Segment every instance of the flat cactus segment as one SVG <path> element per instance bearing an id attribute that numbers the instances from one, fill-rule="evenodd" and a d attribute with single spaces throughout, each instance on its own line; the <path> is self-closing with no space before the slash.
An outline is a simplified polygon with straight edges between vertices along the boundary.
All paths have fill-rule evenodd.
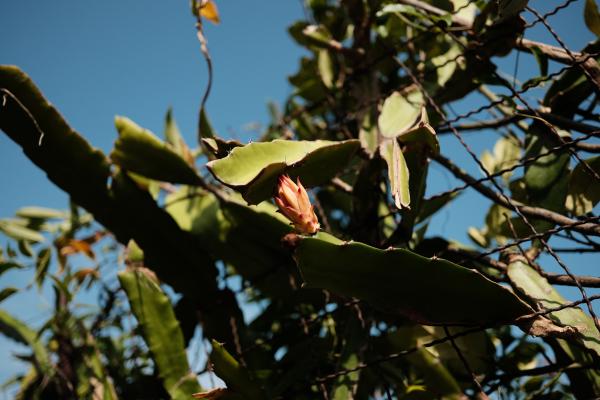
<path id="1" fill-rule="evenodd" d="M 315 237 L 303 237 L 295 251 L 296 260 L 307 286 L 326 289 L 346 296 L 359 298 L 384 311 L 398 313 L 424 324 L 480 325 L 502 321 L 508 322 L 532 312 L 531 308 L 510 291 L 476 272 L 443 259 L 427 258 L 404 249 L 381 250 L 358 242 L 343 242 L 325 233 L 320 233 Z"/>
<path id="2" fill-rule="evenodd" d="M 257 204 L 271 197 L 279 176 L 286 173 L 293 177 L 300 177 L 301 181 L 308 187 L 326 183 L 336 175 L 349 161 L 360 146 L 359 140 L 333 141 L 318 140 L 314 141 L 299 141 L 275 140 L 270 142 L 258 142 L 234 148 L 227 157 L 209 162 L 207 166 L 213 175 L 224 184 L 239 191 L 249 204 Z"/>

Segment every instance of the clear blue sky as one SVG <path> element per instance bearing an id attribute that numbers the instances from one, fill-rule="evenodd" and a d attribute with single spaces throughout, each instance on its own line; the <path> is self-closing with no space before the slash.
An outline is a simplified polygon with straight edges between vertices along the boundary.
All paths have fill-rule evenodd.
<path id="1" fill-rule="evenodd" d="M 197 110 L 206 82 L 206 71 L 195 34 L 194 21 L 190 14 L 187 0 L 173 1 L 67 1 L 43 2 L 4 0 L 0 6 L 0 64 L 16 64 L 27 72 L 72 125 L 94 145 L 108 153 L 116 136 L 113 121 L 114 115 L 125 115 L 157 133 L 161 133 L 165 111 L 170 105 L 187 141 L 194 144 Z M 299 0 L 235 1 L 218 1 L 222 22 L 218 27 L 207 23 L 206 31 L 214 64 L 215 78 L 207 109 L 213 124 L 222 135 L 247 140 L 246 124 L 267 121 L 266 102 L 271 99 L 281 103 L 291 91 L 286 77 L 295 71 L 302 51 L 287 35 L 286 26 L 304 16 Z M 37 205 L 65 208 L 68 197 L 47 181 L 45 177 L 4 134 L 0 135 L 0 217 L 9 217 L 22 205 Z M 468 243 L 465 233 L 468 226 L 481 226 L 489 203 L 474 193 L 467 193 L 460 198 L 452 208 L 434 219 L 431 230 Z M 549 21 L 574 50 L 593 38 L 582 22 L 583 1 L 578 1 Z M 18 295 L 1 305 L 26 318 L 35 318 L 47 305 L 36 303 L 36 296 L 22 297 Z M 0 383 L 22 367 L 9 356 L 15 346 L 0 336 Z M 452 156 L 474 175 L 481 174 L 452 137 L 442 140 L 442 150 Z M 433 165 L 429 192 L 448 189 L 457 183 L 438 167 Z M 493 143 L 494 132 L 466 135 L 469 142 L 478 154 Z M 518 77 L 525 81 L 536 67 L 529 56 L 521 55 Z M 30 276 L 6 274 L 0 287 L 10 284 L 21 287 L 29 283 Z M 555 44 L 539 24 L 527 37 Z M 536 0 L 530 3 L 544 13 L 560 2 Z M 479 106 L 478 99 L 473 98 L 455 107 L 460 112 Z M 500 61 L 504 72 L 513 73 L 514 57 Z M 579 259 L 589 266 L 594 258 Z M 594 273 L 579 267 L 578 272 Z"/>

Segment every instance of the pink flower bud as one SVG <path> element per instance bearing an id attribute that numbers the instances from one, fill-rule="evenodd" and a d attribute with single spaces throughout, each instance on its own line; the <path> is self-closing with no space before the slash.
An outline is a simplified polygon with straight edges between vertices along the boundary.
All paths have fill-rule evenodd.
<path id="1" fill-rule="evenodd" d="M 282 213 L 293 223 L 296 230 L 302 234 L 314 234 L 321 228 L 319 224 L 312 205 L 305 189 L 300 182 L 299 177 L 296 184 L 286 175 L 281 175 L 278 182 L 277 193 L 274 198 L 275 202 Z"/>

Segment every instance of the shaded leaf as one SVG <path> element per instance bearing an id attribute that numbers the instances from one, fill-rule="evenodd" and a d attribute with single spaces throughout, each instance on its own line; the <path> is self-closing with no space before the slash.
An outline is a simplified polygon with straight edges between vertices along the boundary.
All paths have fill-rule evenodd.
<path id="1" fill-rule="evenodd" d="M 12 295 L 18 292 L 18 289 L 13 287 L 9 287 L 2 289 L 0 292 L 0 302 L 4 301 L 6 299 Z"/>
<path id="2" fill-rule="evenodd" d="M 226 350 L 222 344 L 212 339 L 212 351 L 210 357 L 216 375 L 226 383 L 229 389 L 241 394 L 249 400 L 258 400 L 265 399 L 264 393 L 258 384 L 250 378 L 248 371 Z"/>
<path id="3" fill-rule="evenodd" d="M 362 122 L 360 126 L 359 137 L 361 144 L 362 149 L 368 153 L 371 157 L 377 151 L 378 147 L 379 140 L 378 135 L 379 135 L 376 120 L 371 112 L 367 112 L 364 116 Z"/>
<path id="4" fill-rule="evenodd" d="M 258 142 L 234 148 L 227 157 L 209 162 L 207 166 L 213 175 L 224 184 L 241 192 L 245 200 L 250 204 L 257 204 L 266 199 L 271 197 L 279 176 L 285 173 L 294 178 L 299 177 L 306 187 L 315 186 L 327 182 L 347 164 L 360 145 L 359 140 L 335 141 L 297 141 L 275 140 L 271 142 Z"/>
<path id="5" fill-rule="evenodd" d="M 37 285 L 41 288 L 49 267 L 52 252 L 50 248 L 45 248 L 40 250 L 37 256 L 36 263 L 36 271 L 35 278 Z"/>
<path id="6" fill-rule="evenodd" d="M 201 179 L 193 168 L 189 166 L 187 162 L 149 131 L 142 128 L 129 119 L 122 117 L 116 117 L 115 122 L 119 135 L 114 148 L 110 156 L 115 163 L 125 169 L 152 179 L 169 182 L 196 185 L 201 184 Z"/>
<path id="7" fill-rule="evenodd" d="M 205 108 L 203 107 L 200 114 L 200 123 L 199 127 L 200 131 L 200 135 L 203 139 L 210 138 L 216 138 L 217 136 L 211 124 L 209 119 Z"/>
<path id="8" fill-rule="evenodd" d="M 530 313 L 531 309 L 511 292 L 474 271 L 442 259 L 423 257 L 404 249 L 382 250 L 357 242 L 343 242 L 322 231 L 314 238 L 302 238 L 295 254 L 299 267 L 308 287 L 324 288 L 343 295 L 362 299 L 385 311 L 403 314 L 421 323 L 438 324 L 456 324 L 475 325 L 501 321 L 510 321 L 517 317 Z"/>
<path id="9" fill-rule="evenodd" d="M 595 34 L 596 36 L 600 37 L 600 14 L 596 0 L 586 0 L 585 5 L 584 13 L 584 17 L 585 23 L 589 30 Z"/>
<path id="10" fill-rule="evenodd" d="M 520 261 L 509 263 L 507 274 L 512 284 L 531 303 L 543 309 L 553 308 L 569 302 L 561 296 L 548 281 L 532 268 Z M 566 309 L 548 314 L 548 317 L 559 324 L 573 327 L 577 329 L 579 334 L 577 339 L 586 347 L 600 356 L 600 335 L 590 317 L 585 314 L 579 307 L 566 308 Z"/>
<path id="11" fill-rule="evenodd" d="M 51 365 L 49 356 L 44 345 L 39 338 L 36 332 L 27 326 L 26 324 L 9 314 L 5 311 L 0 309 L 0 332 L 9 338 L 27 346 L 32 349 L 35 359 L 36 367 L 40 369 L 43 374 L 51 374 Z"/>
<path id="12" fill-rule="evenodd" d="M 565 205 L 570 212 L 575 215 L 582 215 L 592 211 L 594 207 L 600 200 L 600 185 L 593 183 L 595 179 L 591 173 L 581 162 L 572 171 L 569 179 L 568 188 L 568 192 Z M 594 171 L 600 174 L 600 155 L 583 161 Z"/>
<path id="13" fill-rule="evenodd" d="M 5 261 L 0 261 L 0 277 L 6 272 L 10 270 L 11 269 L 22 269 L 25 268 L 21 265 L 17 263 L 11 261 L 3 262 Z"/>
<path id="14" fill-rule="evenodd" d="M 166 142 L 170 145 L 172 149 L 184 159 L 189 165 L 193 167 L 194 163 L 194 158 L 179 129 L 173 117 L 172 109 L 169 108 L 166 115 L 165 120 L 164 134 Z"/>
<path id="15" fill-rule="evenodd" d="M 569 156 L 564 150 L 560 152 L 553 152 L 540 158 L 534 162 L 526 166 L 525 171 L 524 179 L 528 189 L 538 192 L 542 192 L 555 183 L 562 173 L 568 164 Z M 553 145 L 544 137 L 548 128 L 535 121 L 530 129 L 529 142 L 526 149 L 525 158 L 531 158 L 548 152 Z"/>
<path id="16" fill-rule="evenodd" d="M 543 78 L 547 76 L 548 72 L 548 56 L 544 53 L 542 52 L 538 46 L 533 46 L 532 48 L 531 46 L 531 51 L 540 69 L 540 77 L 538 78 Z M 537 78 L 532 78 L 535 79 Z"/>
<path id="17" fill-rule="evenodd" d="M 439 153 L 440 149 L 439 141 L 435 131 L 426 121 L 427 119 L 423 108 L 423 112 L 419 121 L 413 128 L 401 134 L 397 137 L 401 144 L 421 146 L 427 147 L 431 152 L 435 154 Z"/>

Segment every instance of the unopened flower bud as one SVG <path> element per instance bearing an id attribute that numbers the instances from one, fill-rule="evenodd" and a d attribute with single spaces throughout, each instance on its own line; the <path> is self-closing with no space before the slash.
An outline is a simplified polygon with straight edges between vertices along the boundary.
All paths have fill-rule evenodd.
<path id="1" fill-rule="evenodd" d="M 299 177 L 296 184 L 286 175 L 280 175 L 277 189 L 277 193 L 274 199 L 279 209 L 293 224 L 296 230 L 302 234 L 315 234 L 320 228 L 319 224 L 312 205 L 305 189 L 300 182 Z"/>

